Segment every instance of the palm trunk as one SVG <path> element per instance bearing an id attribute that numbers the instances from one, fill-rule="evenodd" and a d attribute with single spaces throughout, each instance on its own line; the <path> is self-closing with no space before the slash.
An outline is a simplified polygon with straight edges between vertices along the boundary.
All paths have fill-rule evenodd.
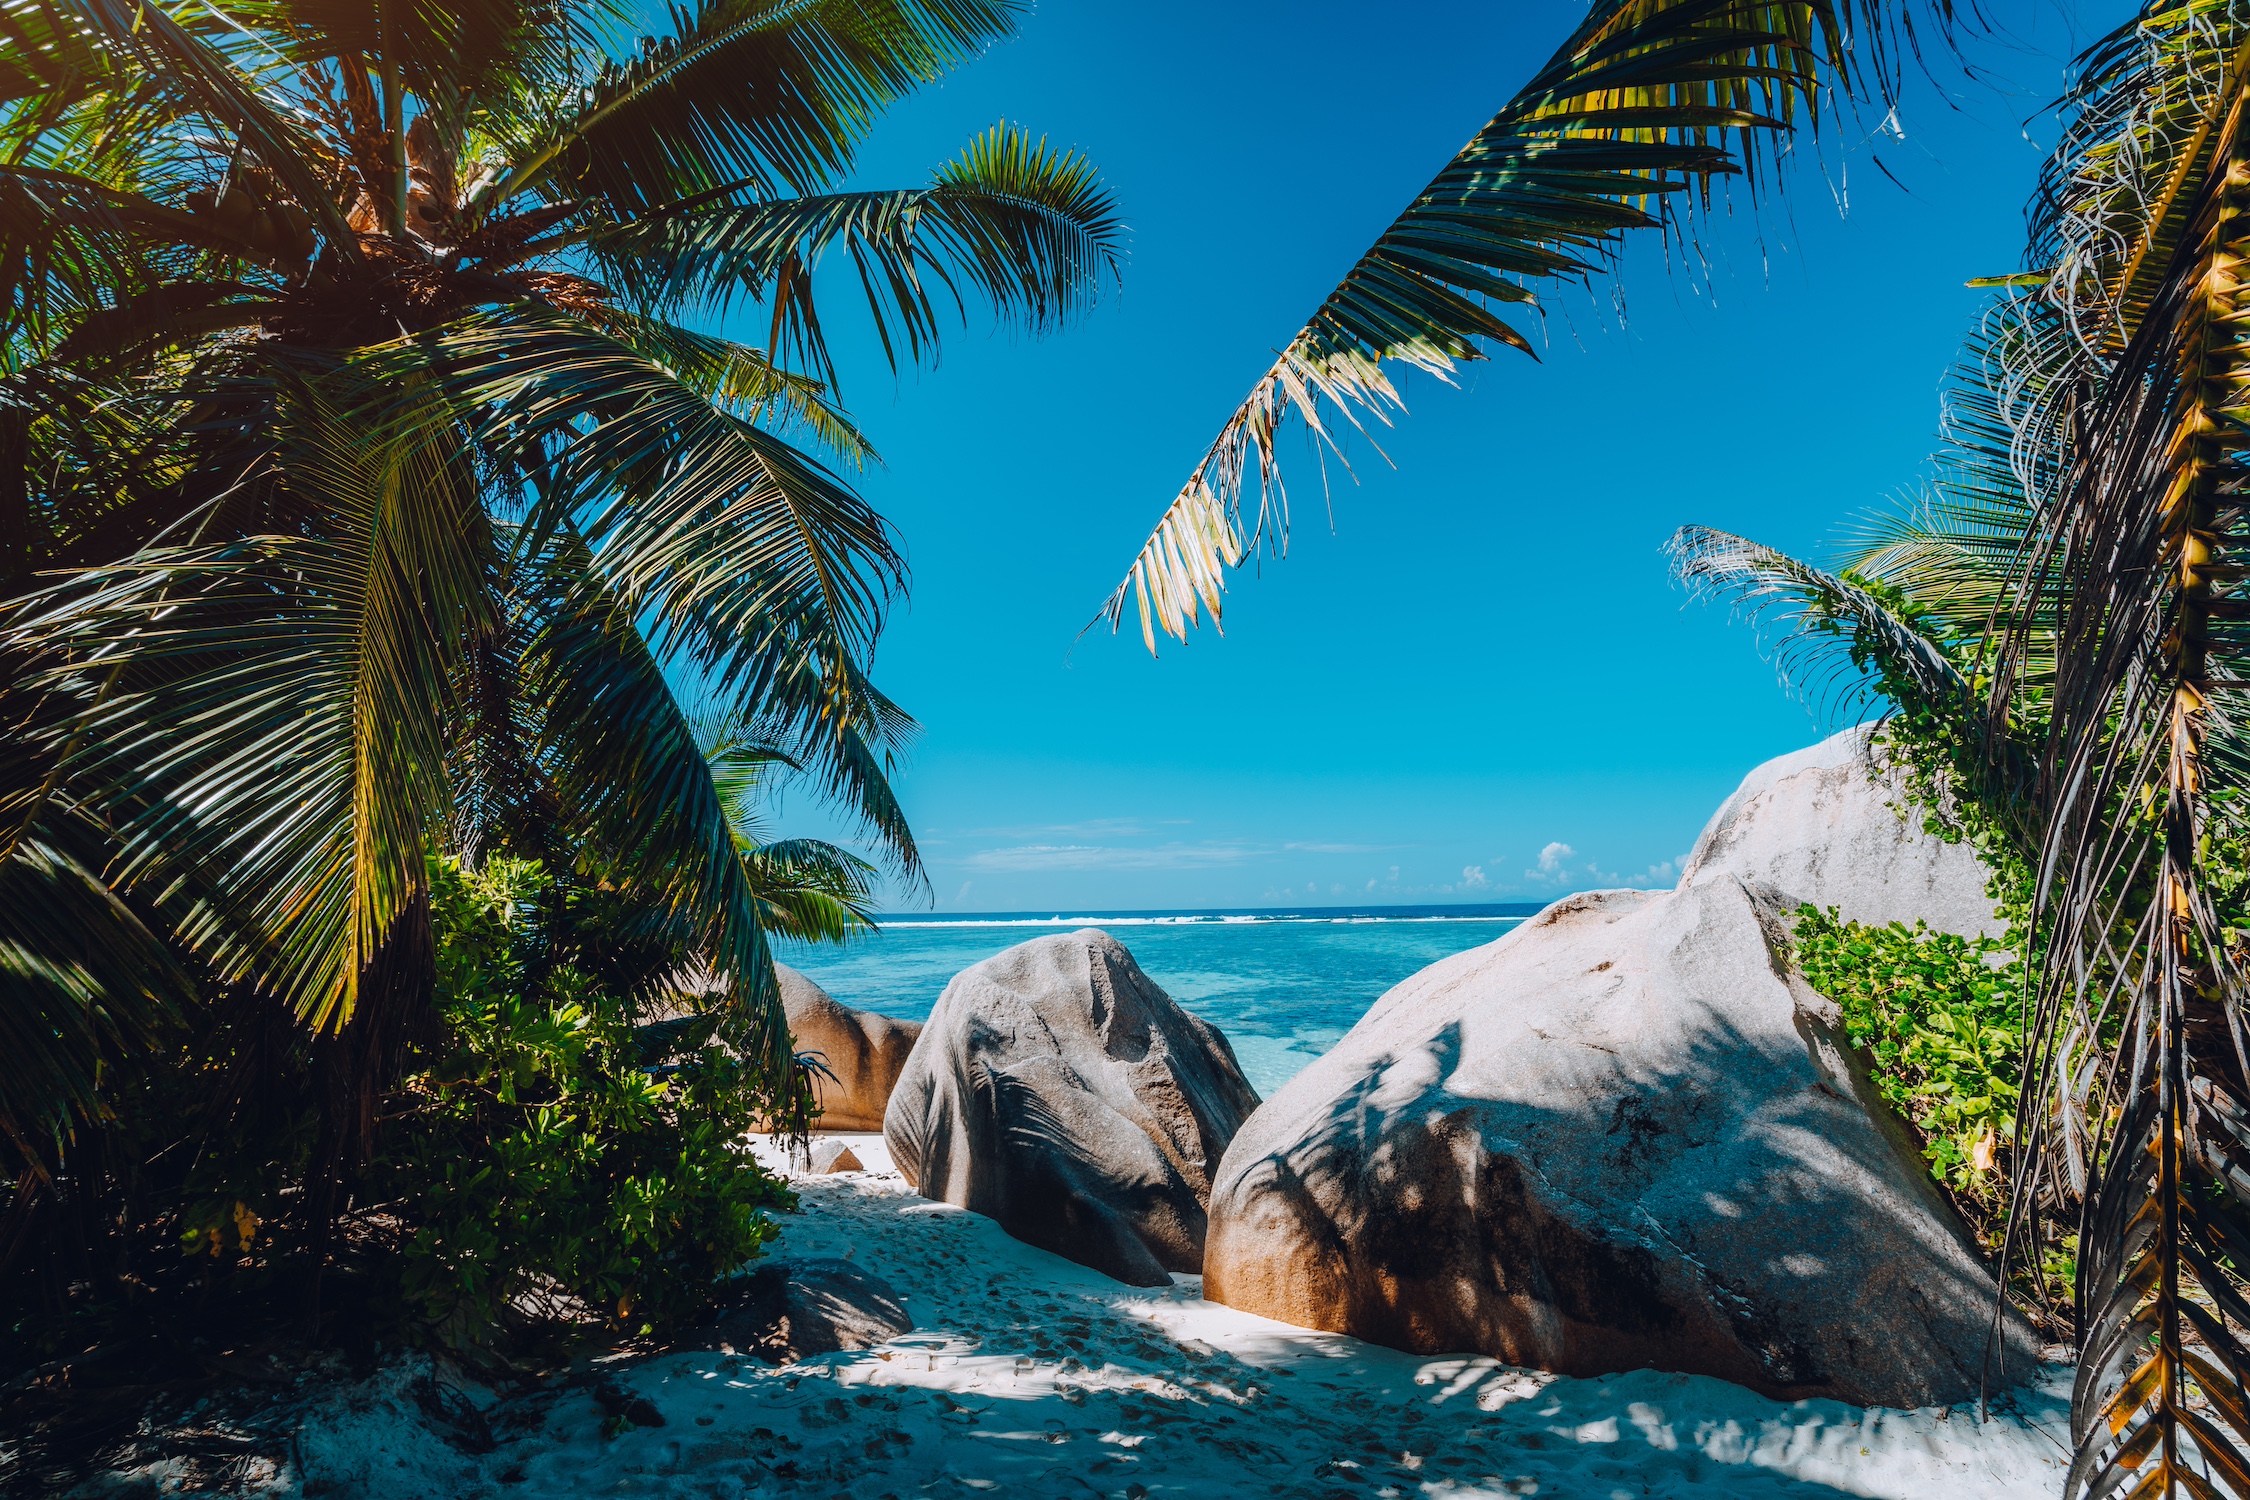
<path id="1" fill-rule="evenodd" d="M 341 1027 L 315 1043 L 315 1065 L 320 1081 L 321 1128 L 306 1182 L 308 1271 L 304 1312 L 307 1338 L 318 1340 L 325 1268 L 332 1252 L 336 1217 L 348 1201 L 349 1183 L 377 1154 L 376 1123 L 380 1098 L 396 1077 L 410 1045 L 422 1040 L 433 1021 L 434 941 L 428 888 L 419 885 L 406 901 L 360 976 L 357 1005 Z"/>
<path id="2" fill-rule="evenodd" d="M 408 182 L 403 80 L 398 59 L 399 43 L 393 29 L 388 24 L 393 0 L 382 0 L 377 11 L 377 41 L 380 52 L 381 102 L 389 178 L 381 211 L 387 232 L 395 236 L 404 233 L 409 186 Z"/>
<path id="3" fill-rule="evenodd" d="M 19 406 L 0 407 L 0 599 L 24 589 L 32 569 L 31 493 L 29 483 L 29 412 Z"/>
<path id="4" fill-rule="evenodd" d="M 383 110 L 390 169 L 390 189 L 386 212 L 389 233 L 402 236 L 406 226 L 409 183 L 406 128 L 404 118 L 404 92 L 398 63 L 387 57 L 383 64 Z"/>

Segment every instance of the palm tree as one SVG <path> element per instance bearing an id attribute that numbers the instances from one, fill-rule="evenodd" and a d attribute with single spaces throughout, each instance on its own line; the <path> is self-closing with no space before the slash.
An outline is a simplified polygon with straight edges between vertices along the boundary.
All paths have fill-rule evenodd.
<path id="1" fill-rule="evenodd" d="M 772 751 L 849 808 L 906 879 L 920 864 L 885 774 L 911 721 L 869 682 L 870 654 L 905 567 L 889 528 L 835 471 L 874 457 L 840 406 L 815 288 L 824 256 L 847 261 L 893 368 L 926 358 L 971 299 L 1039 330 L 1084 309 L 1116 262 L 1120 229 L 1092 167 L 1002 124 L 907 190 L 847 189 L 856 146 L 883 107 L 1011 32 L 1014 0 L 709 0 L 667 12 L 669 34 L 628 47 L 590 0 L 471 0 L 448 6 L 27 0 L 0 13 L 0 723 L 0 1041 L 0 1117 L 30 1182 L 67 1111 L 98 1112 L 97 1062 L 158 1020 L 186 965 L 207 985 L 271 996 L 320 1034 L 349 1093 L 323 1151 L 365 1150 L 373 1083 L 430 986 L 427 851 L 499 847 L 579 858 L 658 894 L 728 985 L 733 1039 L 774 1088 L 791 1066 L 764 933 L 861 889 L 813 851 L 748 850 L 672 687 L 681 679 L 758 724 Z M 739 303 L 767 310 L 762 349 L 696 327 Z"/>

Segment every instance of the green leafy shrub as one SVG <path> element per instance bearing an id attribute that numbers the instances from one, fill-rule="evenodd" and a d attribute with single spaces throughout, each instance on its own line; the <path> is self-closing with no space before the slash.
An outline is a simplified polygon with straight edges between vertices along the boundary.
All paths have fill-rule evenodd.
<path id="1" fill-rule="evenodd" d="M 716 1279 L 755 1256 L 775 1232 L 764 1211 L 794 1203 L 787 1190 L 755 1164 L 742 1143 L 754 1126 L 754 1093 L 739 1064 L 698 1025 L 686 1035 L 701 1042 L 673 1067 L 642 1056 L 627 1003 L 572 964 L 555 960 L 556 928 L 569 928 L 570 907 L 537 862 L 494 857 L 479 871 L 444 858 L 432 863 L 438 1033 L 417 1050 L 374 1180 L 411 1229 L 397 1271 L 406 1309 L 449 1341 L 470 1340 L 518 1314 L 577 1303 L 624 1330 L 652 1330 L 708 1304 Z"/>
<path id="2" fill-rule="evenodd" d="M 1809 983 L 1839 1005 L 1850 1041 L 1867 1050 L 1881 1095 L 1920 1132 L 1931 1173 L 1962 1202 L 1987 1236 L 2005 1210 L 2007 1153 L 2012 1139 L 2022 1053 L 2023 966 L 2003 941 L 1931 931 L 1919 920 L 1911 931 L 1898 922 L 1874 928 L 1807 905 L 1800 909 L 1794 935 L 1797 963 Z"/>

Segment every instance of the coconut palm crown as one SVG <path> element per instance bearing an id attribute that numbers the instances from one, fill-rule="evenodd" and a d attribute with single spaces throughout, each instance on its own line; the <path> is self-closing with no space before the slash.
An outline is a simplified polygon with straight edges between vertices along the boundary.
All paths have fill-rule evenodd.
<path id="1" fill-rule="evenodd" d="M 502 846 L 576 866 L 578 879 L 657 893 L 655 919 L 686 926 L 730 993 L 735 1038 L 770 1080 L 789 1066 L 765 936 L 797 911 L 821 929 L 865 896 L 860 874 L 808 845 L 757 858 L 674 689 L 756 726 L 761 753 L 842 801 L 909 881 L 920 864 L 885 775 L 912 722 L 868 680 L 874 641 L 906 574 L 896 538 L 839 473 L 874 456 L 839 404 L 816 288 L 844 267 L 893 369 L 926 358 L 972 302 L 1040 330 L 1085 308 L 1116 264 L 1121 228 L 1091 166 L 1003 124 L 906 190 L 849 188 L 855 151 L 881 109 L 1012 31 L 1010 0 L 709 0 L 663 12 L 664 34 L 629 42 L 620 15 L 583 0 L 199 4 L 11 0 L 0 23 L 0 891 L 0 1083 L 0 1121 L 19 1142 L 92 1101 L 102 1049 L 128 1044 L 185 979 L 273 994 L 376 1071 L 430 983 L 427 858 Z M 721 314 L 753 310 L 763 348 L 708 332 Z"/>

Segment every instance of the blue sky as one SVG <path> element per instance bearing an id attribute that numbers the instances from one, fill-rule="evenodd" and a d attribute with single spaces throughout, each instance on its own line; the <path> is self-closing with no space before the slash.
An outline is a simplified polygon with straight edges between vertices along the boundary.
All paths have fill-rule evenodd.
<path id="1" fill-rule="evenodd" d="M 1549 292 L 1541 363 L 1504 350 L 1453 388 L 1417 379 L 1408 416 L 1331 485 L 1332 531 L 1309 453 L 1298 467 L 1291 557 L 1235 582 L 1224 640 L 1207 631 L 1151 661 L 1133 634 L 1077 637 L 1234 403 L 1374 234 L 1551 51 L 1583 9 L 1569 4 L 1043 2 L 1016 39 L 885 118 L 862 160 L 867 185 L 910 183 L 1003 116 L 1093 157 L 1132 229 L 1122 285 L 1068 333 L 1036 340 L 972 319 L 934 368 L 893 381 L 871 343 L 846 356 L 844 394 L 887 462 L 860 481 L 906 541 L 914 590 L 883 641 L 875 675 L 926 727 L 898 788 L 920 834 L 939 910 L 1517 900 L 1599 885 L 1666 883 L 1704 819 L 1749 767 L 1821 734 L 1819 718 L 1781 688 L 1747 627 L 1679 593 L 1658 549 L 1680 523 L 1710 523 L 1798 552 L 1824 556 L 1853 519 L 1914 480 L 1934 443 L 1939 380 L 1980 300 L 1962 281 L 2019 267 L 2023 204 L 2054 128 L 2041 114 L 2068 56 L 2126 13 L 2122 6 L 1999 3 L 2008 36 L 1973 47 L 1982 82 L 1935 64 L 1895 121 L 1841 121 L 1789 176 L 1786 201 L 1734 205 L 1703 225 L 1706 268 L 1637 244 L 1613 289 Z M 792 796 L 775 821 L 794 835 L 832 829 L 816 802 Z"/>

